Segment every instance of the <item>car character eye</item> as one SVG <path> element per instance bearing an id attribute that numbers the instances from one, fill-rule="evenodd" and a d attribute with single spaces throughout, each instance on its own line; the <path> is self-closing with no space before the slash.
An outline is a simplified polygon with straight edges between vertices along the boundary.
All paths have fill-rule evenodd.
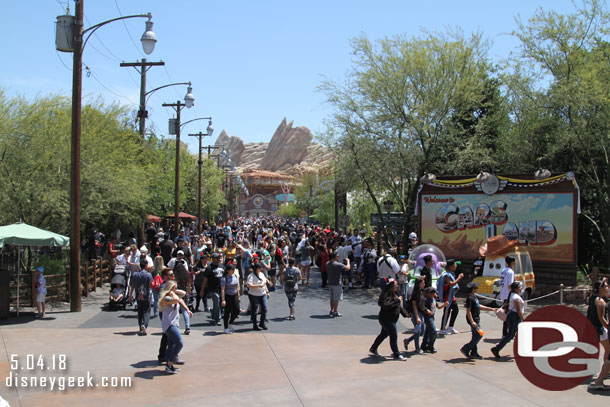
<path id="1" fill-rule="evenodd" d="M 496 269 L 500 269 L 501 268 L 501 264 L 499 263 L 496 264 Z"/>
<path id="2" fill-rule="evenodd" d="M 490 269 L 493 269 L 494 267 L 494 263 L 490 263 L 489 266 Z"/>

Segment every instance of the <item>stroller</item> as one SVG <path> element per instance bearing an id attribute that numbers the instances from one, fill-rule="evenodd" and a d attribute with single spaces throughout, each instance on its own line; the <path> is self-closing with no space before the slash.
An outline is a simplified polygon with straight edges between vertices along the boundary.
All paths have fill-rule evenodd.
<path id="1" fill-rule="evenodd" d="M 126 309 L 129 283 L 129 273 L 126 273 L 125 265 L 117 265 L 115 267 L 113 276 L 111 280 L 109 299 L 109 309 L 111 310 Z"/>

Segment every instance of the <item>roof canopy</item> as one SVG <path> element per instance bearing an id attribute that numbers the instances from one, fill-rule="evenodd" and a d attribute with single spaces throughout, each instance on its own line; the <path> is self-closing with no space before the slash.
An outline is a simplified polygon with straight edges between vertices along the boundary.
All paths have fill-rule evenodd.
<path id="1" fill-rule="evenodd" d="M 0 249 L 6 244 L 21 246 L 69 246 L 69 238 L 65 236 L 48 231 L 23 223 L 16 223 L 14 224 L 0 227 Z"/>

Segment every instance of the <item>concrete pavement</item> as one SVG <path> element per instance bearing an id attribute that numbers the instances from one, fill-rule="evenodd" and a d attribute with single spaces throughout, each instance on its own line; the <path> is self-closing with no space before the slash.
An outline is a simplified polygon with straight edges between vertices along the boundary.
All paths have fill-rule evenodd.
<path id="1" fill-rule="evenodd" d="M 174 402 L 184 406 L 229 404 L 307 406 L 377 405 L 428 401 L 434 405 L 449 404 L 456 406 L 478 404 L 508 405 L 571 406 L 575 404 L 601 405 L 609 400 L 602 395 L 588 393 L 585 385 L 563 392 L 548 392 L 533 386 L 523 378 L 510 356 L 496 362 L 488 350 L 500 337 L 501 323 L 488 313 L 481 313 L 485 337 L 478 347 L 485 360 L 469 361 L 463 358 L 458 348 L 470 339 L 461 300 L 457 329 L 466 333 L 438 338 L 436 347 L 439 352 L 433 355 L 421 355 L 405 352 L 406 362 L 393 361 L 388 341 L 381 345 L 380 352 L 386 358 L 368 357 L 367 352 L 378 331 L 376 296 L 378 292 L 358 289 L 346 291 L 339 308 L 344 317 L 329 319 L 327 291 L 320 289 L 317 277 L 311 287 L 301 287 L 296 304 L 296 321 L 289 321 L 286 298 L 282 290 L 271 293 L 268 331 L 250 332 L 251 325 L 244 314 L 237 322 L 235 334 L 225 335 L 220 327 L 210 325 L 206 313 L 195 313 L 191 335 L 183 337 L 185 346 L 180 356 L 187 361 L 178 375 L 166 376 L 156 360 L 161 331 L 159 320 L 152 319 L 148 337 L 137 336 L 137 321 L 134 310 L 108 312 L 102 307 L 107 301 L 107 291 L 102 290 L 86 301 L 81 313 L 52 312 L 47 320 L 12 319 L 0 327 L 0 394 L 13 406 L 159 406 Z M 11 373 L 25 376 L 86 376 L 88 371 L 96 380 L 94 388 L 50 391 L 46 388 L 5 387 L 5 378 L 10 372 L 10 356 L 16 354 L 21 366 Z M 67 354 L 67 370 L 37 369 L 27 370 L 27 354 L 48 359 L 53 355 Z M 101 384 L 102 377 L 125 377 L 131 379 L 131 387 L 105 389 Z M 410 321 L 401 318 L 399 325 L 404 332 L 412 328 Z M 508 355 L 513 353 L 510 345 L 503 351 Z M 401 333 L 398 340 L 400 346 L 405 335 Z M 247 307 L 247 300 L 242 298 L 242 308 Z"/>

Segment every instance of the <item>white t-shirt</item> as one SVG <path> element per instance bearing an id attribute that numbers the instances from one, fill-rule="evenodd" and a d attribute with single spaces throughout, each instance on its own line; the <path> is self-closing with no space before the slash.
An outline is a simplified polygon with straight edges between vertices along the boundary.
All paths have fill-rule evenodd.
<path id="1" fill-rule="evenodd" d="M 389 255 L 384 255 L 377 261 L 377 265 L 378 273 L 380 278 L 395 278 L 397 273 L 400 271 L 400 267 L 396 259 Z"/>
<path id="2" fill-rule="evenodd" d="M 248 286 L 248 294 L 255 296 L 261 296 L 266 295 L 266 286 L 262 287 L 250 287 L 250 284 L 255 284 L 257 285 L 262 284 L 266 284 L 267 280 L 263 272 L 257 275 L 253 272 L 248 275 L 246 283 Z"/>
<path id="3" fill-rule="evenodd" d="M 514 280 L 514 272 L 510 267 L 506 267 L 501 271 L 500 278 L 500 300 L 504 300 L 508 299 L 509 294 L 511 290 L 510 287 Z"/>
<path id="4" fill-rule="evenodd" d="M 344 264 L 344 260 L 348 258 L 350 253 L 352 250 L 350 245 L 346 245 L 346 246 L 339 247 L 337 250 L 337 257 L 338 257 L 337 261 Z"/>
<path id="5" fill-rule="evenodd" d="M 361 257 L 362 253 L 362 238 L 359 236 L 351 236 L 350 238 L 350 242 L 353 247 L 354 245 L 353 249 L 354 257 Z"/>
<path id="6" fill-rule="evenodd" d="M 512 311 L 517 312 L 517 308 L 515 304 L 520 303 L 522 311 L 524 308 L 524 301 L 520 295 L 514 292 L 511 296 L 509 306 L 509 311 Z"/>

